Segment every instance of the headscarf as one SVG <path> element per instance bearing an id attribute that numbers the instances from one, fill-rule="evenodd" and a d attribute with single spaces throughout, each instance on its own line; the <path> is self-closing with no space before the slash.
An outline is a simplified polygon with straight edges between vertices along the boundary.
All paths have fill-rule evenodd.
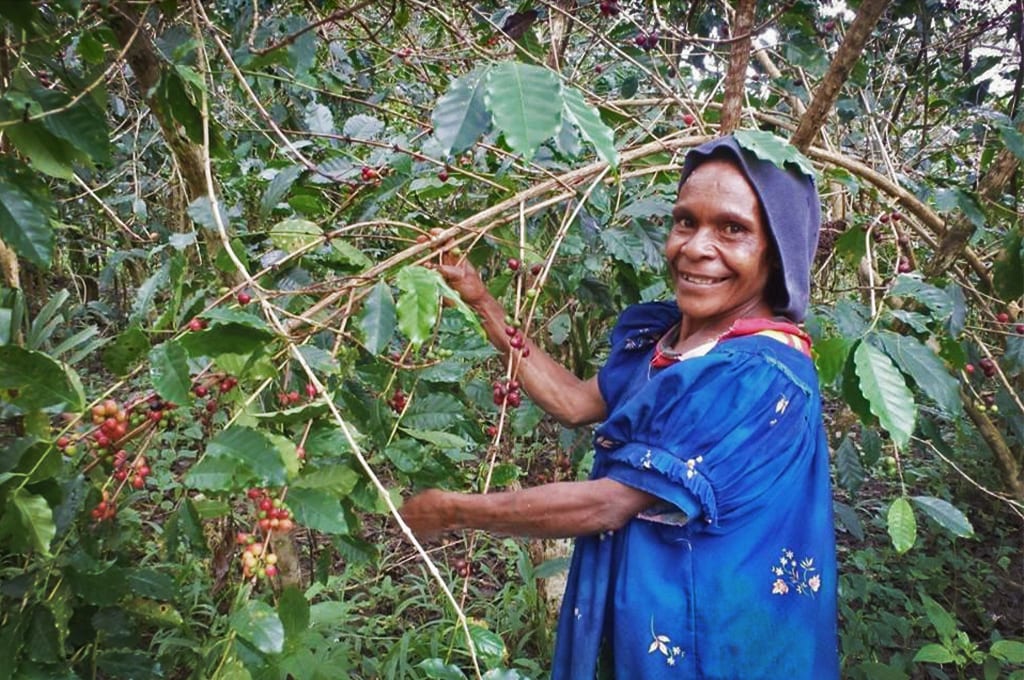
<path id="1" fill-rule="evenodd" d="M 776 313 L 798 323 L 805 319 L 809 299 L 810 273 L 817 246 L 821 216 L 820 202 L 813 178 L 802 172 L 795 164 L 787 163 L 784 169 L 759 157 L 741 145 L 730 135 L 714 139 L 689 151 L 685 158 L 679 185 L 683 184 L 696 167 L 707 160 L 724 157 L 735 161 L 754 189 L 759 200 L 780 261 L 781 275 L 771 277 L 768 284 L 767 297 Z"/>

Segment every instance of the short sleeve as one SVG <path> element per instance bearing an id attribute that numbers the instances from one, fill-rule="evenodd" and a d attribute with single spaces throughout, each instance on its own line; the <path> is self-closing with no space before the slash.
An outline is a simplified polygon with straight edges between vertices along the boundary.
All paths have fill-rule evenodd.
<path id="1" fill-rule="evenodd" d="M 680 312 L 674 302 L 653 302 L 630 305 L 620 315 L 610 337 L 611 347 L 609 357 L 598 374 L 598 386 L 610 412 L 614 410 L 617 404 L 629 391 L 622 388 L 628 382 L 639 366 L 647 361 L 655 345 L 665 332 L 680 319 Z"/>
<path id="2" fill-rule="evenodd" d="M 742 345 L 759 346 L 741 339 L 721 344 L 709 354 L 678 363 L 657 373 L 647 386 L 622 403 L 596 431 L 597 453 L 608 477 L 641 488 L 684 510 L 691 498 L 698 500 L 707 530 L 728 531 L 785 493 L 798 493 L 799 471 L 813 455 L 818 427 L 811 427 L 810 418 L 818 416 L 813 392 L 784 361 L 770 351 L 747 351 Z"/>

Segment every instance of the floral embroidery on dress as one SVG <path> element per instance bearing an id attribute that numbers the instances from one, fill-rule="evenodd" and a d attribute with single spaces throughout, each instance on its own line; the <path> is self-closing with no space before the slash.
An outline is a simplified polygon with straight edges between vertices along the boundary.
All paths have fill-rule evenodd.
<path id="1" fill-rule="evenodd" d="M 698 456 L 695 458 L 691 458 L 686 461 L 685 464 L 687 468 L 686 475 L 687 479 L 692 479 L 699 471 L 695 469 L 697 465 L 703 462 L 703 456 Z"/>
<path id="2" fill-rule="evenodd" d="M 635 351 L 644 349 L 656 343 L 658 339 L 658 332 L 650 327 L 638 330 L 633 336 L 626 338 L 623 344 L 623 348 L 628 351 Z"/>
<path id="3" fill-rule="evenodd" d="M 651 629 L 652 641 L 648 649 L 648 655 L 659 651 L 665 658 L 666 665 L 673 666 L 685 656 L 685 652 L 678 646 L 672 645 L 670 637 L 666 635 L 655 633 L 653 615 L 651 618 Z"/>
<path id="4" fill-rule="evenodd" d="M 775 407 L 775 412 L 777 417 L 773 418 L 770 422 L 770 426 L 773 426 L 777 424 L 779 420 L 778 416 L 780 416 L 784 414 L 790 402 L 788 398 L 784 395 L 781 395 Z"/>
<path id="5" fill-rule="evenodd" d="M 797 561 L 792 550 L 783 548 L 777 565 L 771 567 L 772 574 L 776 577 L 772 585 L 772 595 L 787 595 L 792 588 L 798 594 L 813 597 L 819 590 L 821 586 L 821 578 L 817 571 L 812 557 L 806 557 Z"/>

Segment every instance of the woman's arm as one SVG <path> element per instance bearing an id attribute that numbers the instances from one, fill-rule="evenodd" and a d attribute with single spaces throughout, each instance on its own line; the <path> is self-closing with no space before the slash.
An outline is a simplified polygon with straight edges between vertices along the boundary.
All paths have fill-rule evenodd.
<path id="1" fill-rule="evenodd" d="M 613 480 L 603 479 L 578 482 L 561 482 L 515 491 L 480 494 L 463 494 L 432 489 L 417 495 L 407 501 L 400 510 L 402 518 L 419 538 L 425 540 L 444 532 L 465 529 L 480 529 L 499 534 L 545 538 L 574 537 L 618 529 L 635 516 L 655 503 L 656 497 Z"/>
<path id="2" fill-rule="evenodd" d="M 581 380 L 547 354 L 528 338 L 524 339 L 529 352 L 518 363 L 517 379 L 534 402 L 564 426 L 575 427 L 600 421 L 606 416 L 606 405 L 599 391 L 596 378 Z M 464 259 L 446 252 L 438 269 L 449 284 L 476 313 L 491 343 L 508 358 L 513 350 L 506 332 L 505 311 L 501 305 L 489 292 L 475 269 Z"/>

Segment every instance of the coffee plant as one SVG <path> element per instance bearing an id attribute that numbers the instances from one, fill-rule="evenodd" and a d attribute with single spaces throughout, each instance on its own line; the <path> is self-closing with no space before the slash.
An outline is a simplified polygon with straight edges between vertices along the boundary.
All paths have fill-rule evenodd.
<path id="1" fill-rule="evenodd" d="M 661 250 L 684 152 L 719 133 L 733 131 L 763 158 L 800 164 L 818 177 L 825 211 L 810 320 L 833 448 L 841 579 L 841 652 L 845 678 L 1024 678 L 1021 530 L 1024 513 L 1024 237 L 1021 196 L 1024 6 L 1018 1 L 921 0 L 676 2 L 542 0 L 521 4 L 400 2 L 8 0 L 0 6 L 0 678 L 547 678 L 559 576 L 568 562 L 556 545 L 468 533 L 421 546 L 399 519 L 402 497 L 427 486 L 478 492 L 587 477 L 590 434 L 560 428 L 518 386 L 518 362 L 539 346 L 583 378 L 598 370 L 617 310 L 668 295 Z M 506 310 L 512 357 L 501 358 L 435 268 L 443 251 L 470 259 Z"/>

